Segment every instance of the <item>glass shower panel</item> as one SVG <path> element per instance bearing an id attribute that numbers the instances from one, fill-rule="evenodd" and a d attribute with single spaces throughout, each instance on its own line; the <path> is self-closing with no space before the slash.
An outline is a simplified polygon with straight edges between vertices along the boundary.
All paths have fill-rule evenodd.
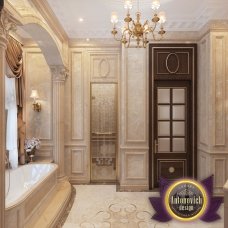
<path id="1" fill-rule="evenodd" d="M 103 182 L 108 181 L 112 182 L 116 180 L 116 160 L 117 138 L 117 84 L 99 83 L 92 83 L 91 86 L 91 181 Z"/>

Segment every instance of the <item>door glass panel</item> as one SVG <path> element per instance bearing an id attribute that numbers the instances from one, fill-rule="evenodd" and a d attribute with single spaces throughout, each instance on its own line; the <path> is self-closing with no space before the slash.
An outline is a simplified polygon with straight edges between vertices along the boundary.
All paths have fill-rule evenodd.
<path id="1" fill-rule="evenodd" d="M 173 122 L 173 136 L 185 136 L 185 122 Z"/>
<path id="2" fill-rule="evenodd" d="M 117 84 L 109 84 L 91 84 L 91 181 L 112 181 L 116 180 L 116 152 L 117 130 Z"/>
<path id="3" fill-rule="evenodd" d="M 168 105 L 158 105 L 158 120 L 170 120 L 170 106 Z"/>
<path id="4" fill-rule="evenodd" d="M 185 120 L 185 105 L 173 105 L 173 120 Z"/>
<path id="5" fill-rule="evenodd" d="M 170 89 L 160 89 L 159 87 L 158 92 L 158 103 L 170 103 Z"/>
<path id="6" fill-rule="evenodd" d="M 170 138 L 159 138 L 158 141 L 158 152 L 170 152 Z"/>
<path id="7" fill-rule="evenodd" d="M 173 138 L 173 152 L 185 152 L 185 139 L 183 138 Z"/>
<path id="8" fill-rule="evenodd" d="M 164 121 L 166 122 L 160 122 L 159 120 L 158 125 L 158 136 L 170 136 L 170 122 Z"/>
<path id="9" fill-rule="evenodd" d="M 173 103 L 185 103 L 185 89 L 173 89 Z"/>

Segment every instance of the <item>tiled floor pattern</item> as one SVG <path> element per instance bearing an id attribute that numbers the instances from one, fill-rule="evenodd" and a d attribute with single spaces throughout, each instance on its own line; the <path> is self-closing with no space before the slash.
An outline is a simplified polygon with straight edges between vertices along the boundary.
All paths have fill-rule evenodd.
<path id="1" fill-rule="evenodd" d="M 213 223 L 205 223 L 200 221 L 196 221 L 189 223 L 184 223 L 177 221 L 172 221 L 168 223 L 159 223 L 151 219 L 154 211 L 148 199 L 149 197 L 158 195 L 157 193 L 147 192 L 116 192 L 116 186 L 112 185 L 75 185 L 76 191 L 76 198 L 69 215 L 63 227 L 66 228 L 223 228 L 223 206 L 223 204 L 219 210 L 219 214 L 221 215 L 222 219 Z"/>

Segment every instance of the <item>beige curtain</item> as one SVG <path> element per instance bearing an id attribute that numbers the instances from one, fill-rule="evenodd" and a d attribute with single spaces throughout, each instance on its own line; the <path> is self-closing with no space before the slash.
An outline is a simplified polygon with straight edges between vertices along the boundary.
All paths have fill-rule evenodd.
<path id="1" fill-rule="evenodd" d="M 24 85 L 23 66 L 23 54 L 22 45 L 16 40 L 12 37 L 10 36 L 9 38 L 7 47 L 6 52 L 6 59 L 7 63 L 13 74 L 7 75 L 9 77 L 15 77 L 16 79 L 16 94 L 18 110 L 18 140 L 19 154 L 19 158 L 20 164 L 24 164 L 25 162 L 24 139 L 25 141 L 25 124 L 23 121 L 23 111 L 24 93 L 25 89 Z"/>
<path id="2" fill-rule="evenodd" d="M 23 54 L 22 45 L 16 40 L 12 37 L 10 36 L 6 51 L 6 60 L 13 74 L 13 78 L 14 77 L 17 79 L 16 82 L 17 103 L 17 104 L 19 107 L 23 107 L 24 93 L 24 86 L 23 67 Z"/>

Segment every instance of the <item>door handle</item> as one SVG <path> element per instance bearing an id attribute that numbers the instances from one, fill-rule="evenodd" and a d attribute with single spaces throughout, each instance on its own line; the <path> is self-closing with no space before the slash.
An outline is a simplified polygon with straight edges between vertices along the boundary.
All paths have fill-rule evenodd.
<path id="1" fill-rule="evenodd" d="M 157 139 L 154 140 L 155 150 L 155 155 L 157 153 L 157 149 L 159 144 L 158 145 Z"/>

